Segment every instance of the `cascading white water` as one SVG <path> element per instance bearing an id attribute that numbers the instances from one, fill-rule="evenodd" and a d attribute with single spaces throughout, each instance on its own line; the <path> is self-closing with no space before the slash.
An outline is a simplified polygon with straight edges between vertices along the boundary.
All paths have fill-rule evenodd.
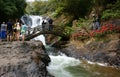
<path id="1" fill-rule="evenodd" d="M 119 77 L 120 75 L 120 70 L 118 69 L 106 66 L 106 64 L 102 64 L 102 66 L 100 62 L 100 64 L 98 63 L 87 61 L 83 62 L 85 61 L 80 61 L 74 58 L 65 56 L 66 55 L 60 55 L 56 56 L 50 55 L 51 61 L 51 62 L 47 68 L 49 72 L 50 73 L 56 77 Z"/>
<path id="2" fill-rule="evenodd" d="M 28 16 L 31 18 L 32 22 L 31 28 L 37 27 L 38 25 L 42 27 L 41 24 L 42 26 L 42 21 L 43 17 L 39 16 L 32 15 Z"/>
<path id="3" fill-rule="evenodd" d="M 42 41 L 42 42 L 45 47 L 46 44 L 44 35 L 39 35 L 41 36 L 38 36 L 32 39 L 33 40 L 38 40 Z"/>
<path id="4" fill-rule="evenodd" d="M 32 21 L 32 25 L 31 28 L 38 27 L 36 26 L 41 26 L 42 28 L 42 17 L 40 16 L 31 15 L 28 17 L 30 17 Z M 32 39 L 34 40 L 38 40 L 42 41 L 43 45 L 46 45 L 45 38 L 43 35 L 40 35 Z"/>
<path id="5" fill-rule="evenodd" d="M 54 56 L 50 55 L 51 61 L 51 62 L 50 64 L 47 68 L 50 73 L 56 77 L 73 77 L 71 73 L 64 69 L 66 68 L 66 67 L 79 65 L 80 63 L 80 61 L 74 58 L 68 57 L 62 54 L 63 55 Z"/>
<path id="6" fill-rule="evenodd" d="M 42 24 L 43 20 L 42 21 L 43 17 L 35 15 L 25 15 L 21 17 L 21 19 L 25 24 L 31 28 L 33 28 L 39 26 L 42 28 Z M 45 37 L 42 35 L 40 35 L 36 37 L 31 40 L 38 40 L 42 41 L 43 45 L 46 45 L 45 41 Z"/>

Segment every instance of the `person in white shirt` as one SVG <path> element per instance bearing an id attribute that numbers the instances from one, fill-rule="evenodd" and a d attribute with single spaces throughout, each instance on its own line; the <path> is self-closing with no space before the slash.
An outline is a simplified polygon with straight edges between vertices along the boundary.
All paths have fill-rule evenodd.
<path id="1" fill-rule="evenodd" d="M 16 25 L 16 29 L 17 37 L 17 41 L 19 41 L 20 34 L 21 26 L 19 22 L 17 22 Z"/>

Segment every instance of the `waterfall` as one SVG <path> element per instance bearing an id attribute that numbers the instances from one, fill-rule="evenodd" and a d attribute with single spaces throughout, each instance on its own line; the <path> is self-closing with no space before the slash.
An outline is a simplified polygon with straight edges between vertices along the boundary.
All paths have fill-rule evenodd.
<path id="1" fill-rule="evenodd" d="M 22 22 L 26 24 L 28 26 L 32 28 L 39 26 L 37 25 L 42 25 L 42 19 L 43 17 L 35 15 L 23 15 L 21 18 Z"/>
<path id="2" fill-rule="evenodd" d="M 42 26 L 42 18 L 44 18 L 40 16 L 30 15 L 29 17 L 31 18 L 32 22 L 31 28 L 38 27 L 36 26 L 41 26 L 42 28 L 41 24 Z"/>
<path id="3" fill-rule="evenodd" d="M 25 15 L 21 17 L 22 22 L 26 24 L 28 27 L 29 29 L 29 27 L 32 28 L 39 26 L 42 28 L 42 23 L 43 19 L 42 21 L 43 17 L 42 16 L 34 15 Z M 45 37 L 42 35 L 40 35 L 36 37 L 31 40 L 38 40 L 42 41 L 43 45 L 46 45 L 45 41 Z"/>

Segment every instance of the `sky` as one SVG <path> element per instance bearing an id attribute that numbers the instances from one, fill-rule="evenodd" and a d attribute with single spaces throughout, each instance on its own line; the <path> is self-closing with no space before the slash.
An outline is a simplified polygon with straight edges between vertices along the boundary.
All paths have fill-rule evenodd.
<path id="1" fill-rule="evenodd" d="M 28 2 L 33 2 L 35 0 L 25 0 Z"/>
<path id="2" fill-rule="evenodd" d="M 25 0 L 28 2 L 32 2 L 36 0 L 34 0 Z M 42 1 L 46 1 L 48 0 L 44 0 Z"/>

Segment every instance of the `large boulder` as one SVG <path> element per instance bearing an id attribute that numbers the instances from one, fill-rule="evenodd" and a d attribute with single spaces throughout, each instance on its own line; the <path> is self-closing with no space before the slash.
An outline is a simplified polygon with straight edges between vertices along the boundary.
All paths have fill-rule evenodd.
<path id="1" fill-rule="evenodd" d="M 48 73 L 47 68 L 46 70 L 47 65 L 49 65 L 50 60 L 49 56 L 45 53 L 45 49 L 43 43 L 39 41 L 35 42 L 30 41 L 24 42 L 20 42 L 21 41 L 17 42 L 1 42 L 0 45 L 0 77 L 54 77 L 52 76 Z"/>

